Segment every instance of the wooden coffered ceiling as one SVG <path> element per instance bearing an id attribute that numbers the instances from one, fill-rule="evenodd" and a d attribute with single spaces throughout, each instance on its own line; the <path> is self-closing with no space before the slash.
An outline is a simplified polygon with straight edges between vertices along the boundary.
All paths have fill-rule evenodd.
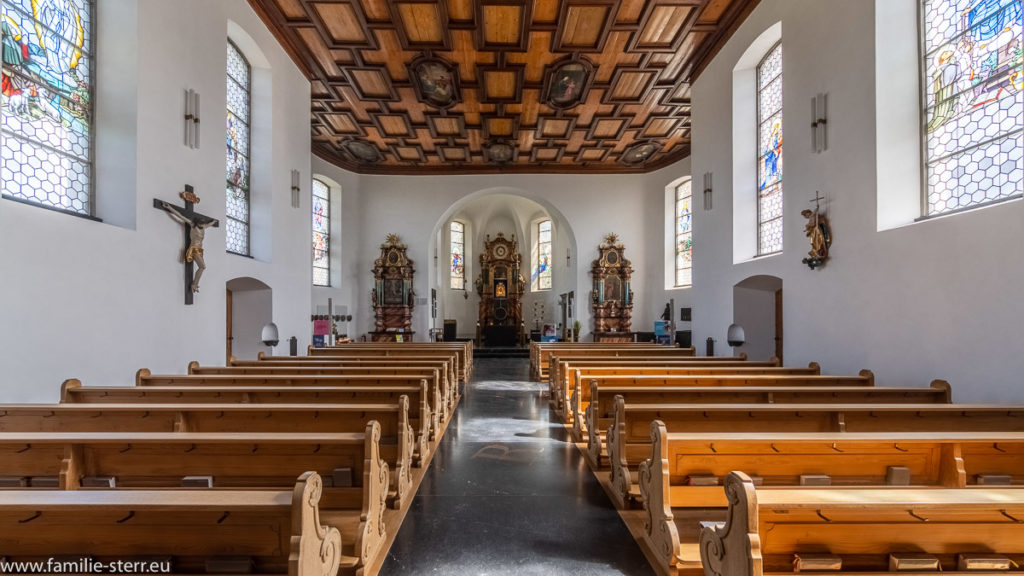
<path id="1" fill-rule="evenodd" d="M 311 81 L 312 146 L 315 154 L 354 172 L 395 174 L 509 172 L 645 172 L 670 164 L 690 154 L 690 84 L 756 4 L 757 0 L 248 0 Z"/>

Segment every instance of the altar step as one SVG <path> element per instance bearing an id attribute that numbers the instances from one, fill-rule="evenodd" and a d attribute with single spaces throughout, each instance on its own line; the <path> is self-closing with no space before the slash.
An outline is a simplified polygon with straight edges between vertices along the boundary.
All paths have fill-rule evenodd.
<path id="1" fill-rule="evenodd" d="M 480 347 L 473 350 L 474 358 L 529 358 L 529 349 L 521 347 Z"/>

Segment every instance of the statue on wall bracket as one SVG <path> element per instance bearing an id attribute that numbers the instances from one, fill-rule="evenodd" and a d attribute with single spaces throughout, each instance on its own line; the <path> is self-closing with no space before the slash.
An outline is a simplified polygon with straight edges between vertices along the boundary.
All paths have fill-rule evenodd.
<path id="1" fill-rule="evenodd" d="M 811 201 L 815 203 L 815 210 L 805 209 L 801 213 L 808 221 L 805 227 L 805 235 L 810 239 L 811 249 L 808 253 L 808 257 L 801 260 L 812 270 L 822 267 L 829 258 L 829 250 L 832 243 L 832 235 L 830 223 L 828 217 L 820 212 L 820 201 L 824 199 L 816 191 L 816 198 Z"/>

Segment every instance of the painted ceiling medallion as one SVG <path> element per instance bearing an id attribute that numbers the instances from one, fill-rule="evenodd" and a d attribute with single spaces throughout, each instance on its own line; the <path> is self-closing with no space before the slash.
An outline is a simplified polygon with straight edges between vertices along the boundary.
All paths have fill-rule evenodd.
<path id="1" fill-rule="evenodd" d="M 412 61 L 408 65 L 413 87 L 420 102 L 440 109 L 446 109 L 455 105 L 460 101 L 459 79 L 457 66 L 443 59 L 424 54 Z"/>
<path id="2" fill-rule="evenodd" d="M 356 161 L 362 164 L 374 164 L 381 161 L 382 156 L 378 148 L 370 143 L 354 139 L 347 139 L 340 144 Z"/>
<path id="3" fill-rule="evenodd" d="M 493 163 L 504 164 L 515 160 L 515 147 L 507 143 L 498 141 L 500 142 L 492 142 L 486 145 L 484 149 L 487 160 Z"/>
<path id="4" fill-rule="evenodd" d="M 637 143 L 631 146 L 624 151 L 620 159 L 624 163 L 628 165 L 640 165 L 651 159 L 662 147 L 661 143 L 651 141 Z"/>
<path id="5" fill-rule="evenodd" d="M 553 108 L 563 110 L 572 108 L 585 101 L 594 75 L 594 68 L 591 62 L 582 56 L 570 56 L 554 63 L 547 72 L 542 100 L 546 104 Z"/>

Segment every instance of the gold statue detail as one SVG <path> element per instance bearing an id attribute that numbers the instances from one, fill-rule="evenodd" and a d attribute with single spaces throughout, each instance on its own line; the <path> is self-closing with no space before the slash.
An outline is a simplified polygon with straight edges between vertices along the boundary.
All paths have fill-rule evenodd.
<path id="1" fill-rule="evenodd" d="M 813 270 L 824 265 L 829 257 L 829 251 L 832 241 L 831 227 L 827 216 L 820 213 L 820 202 L 821 198 L 816 192 L 815 205 L 815 210 L 805 209 L 800 214 L 809 220 L 805 226 L 805 235 L 810 239 L 811 249 L 808 253 L 808 257 L 801 261 Z"/>

